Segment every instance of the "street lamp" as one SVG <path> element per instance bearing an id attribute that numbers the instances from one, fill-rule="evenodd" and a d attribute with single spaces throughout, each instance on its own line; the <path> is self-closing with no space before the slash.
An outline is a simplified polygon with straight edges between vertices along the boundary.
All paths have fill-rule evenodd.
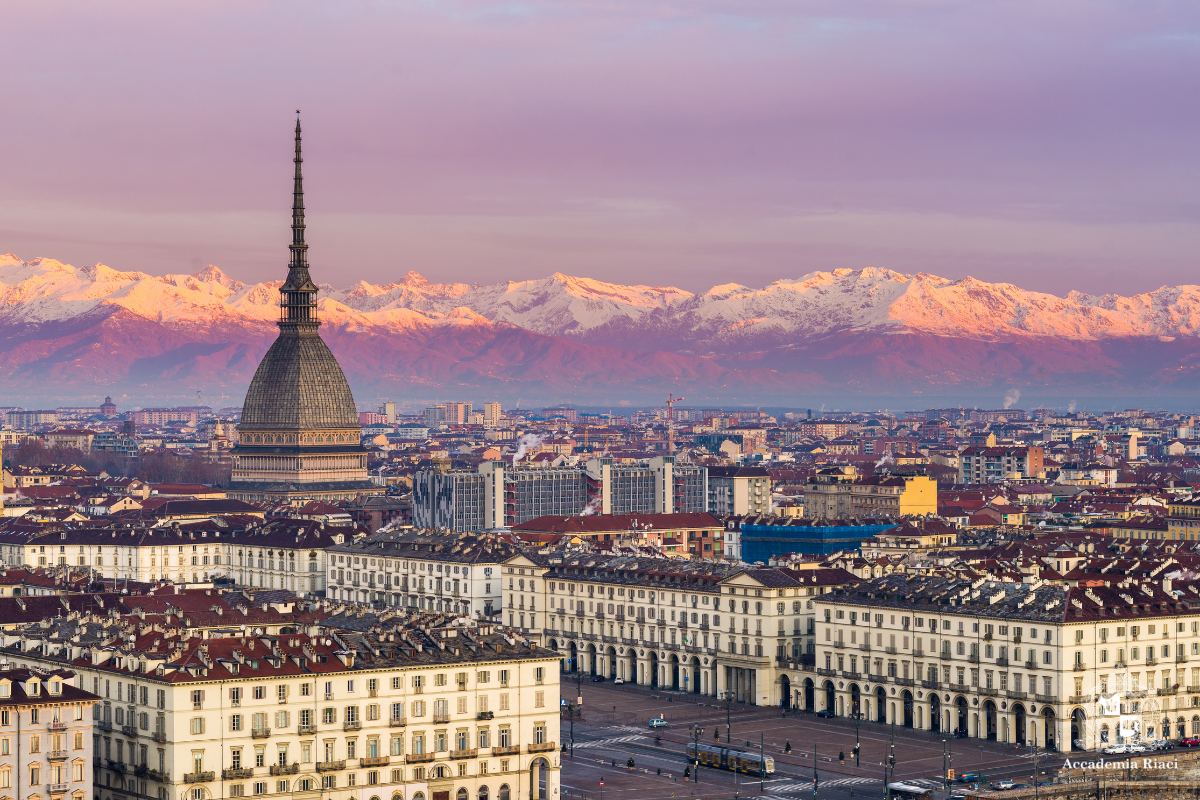
<path id="1" fill-rule="evenodd" d="M 570 745 L 569 754 L 573 758 L 574 736 L 573 738 L 574 719 L 577 717 L 582 718 L 582 709 L 580 704 L 576 703 L 570 703 L 563 706 L 566 712 L 570 723 Z"/>
<path id="2" fill-rule="evenodd" d="M 692 726 L 692 735 L 694 747 L 693 752 L 693 783 L 699 783 L 699 743 L 703 735 L 703 728 L 696 726 Z"/>
<path id="3" fill-rule="evenodd" d="M 856 767 L 860 766 L 860 739 L 859 732 L 861 713 L 861 711 L 855 713 L 854 718 L 856 738 L 856 743 L 853 750 L 856 762 Z"/>
<path id="4" fill-rule="evenodd" d="M 730 718 L 731 706 L 737 696 L 732 690 L 728 690 L 720 696 L 725 706 L 727 717 L 726 746 L 731 746 L 730 729 Z"/>

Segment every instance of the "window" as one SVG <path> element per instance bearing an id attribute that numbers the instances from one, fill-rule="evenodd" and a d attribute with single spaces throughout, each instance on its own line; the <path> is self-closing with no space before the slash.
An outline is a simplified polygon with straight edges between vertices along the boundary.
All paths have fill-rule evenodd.
<path id="1" fill-rule="evenodd" d="M 199 735 L 204 733 L 204 718 L 200 717 L 196 717 L 191 719 L 191 733 L 194 735 Z"/>
<path id="2" fill-rule="evenodd" d="M 239 731 L 243 730 L 242 714 L 234 714 L 230 716 L 230 731 Z"/>

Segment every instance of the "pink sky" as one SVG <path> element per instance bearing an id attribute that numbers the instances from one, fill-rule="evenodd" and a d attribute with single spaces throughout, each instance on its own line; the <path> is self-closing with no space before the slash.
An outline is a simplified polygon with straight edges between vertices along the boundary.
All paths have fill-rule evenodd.
<path id="1" fill-rule="evenodd" d="M 25 2 L 6 7 L 0 89 L 5 117 L 0 133 L 0 251 L 153 272 L 192 272 L 211 262 L 244 281 L 281 277 L 286 270 L 293 110 L 303 108 L 310 256 L 317 279 L 339 285 L 394 280 L 413 269 L 438 282 L 539 278 L 555 271 L 626 283 L 672 284 L 693 290 L 729 282 L 759 285 L 821 269 L 870 266 L 1006 281 L 1045 291 L 1133 292 L 1197 280 L 1200 9 L 1183 2 L 1123 3 L 1099 0 L 897 1 L 527 2 L 114 2 L 104 4 Z"/>

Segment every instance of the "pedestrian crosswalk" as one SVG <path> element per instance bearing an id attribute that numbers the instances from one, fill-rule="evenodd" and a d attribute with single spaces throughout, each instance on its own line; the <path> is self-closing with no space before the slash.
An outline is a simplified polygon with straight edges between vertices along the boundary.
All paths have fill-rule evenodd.
<path id="1" fill-rule="evenodd" d="M 639 734 L 629 734 L 631 735 L 613 737 L 583 742 L 575 742 L 574 748 L 598 748 L 611 746 L 617 744 L 621 744 L 643 740 L 647 737 Z"/>
<path id="2" fill-rule="evenodd" d="M 772 795 L 792 795 L 800 793 L 811 792 L 813 787 L 811 779 L 807 780 L 803 779 L 777 785 L 770 785 L 768 788 Z M 845 777 L 828 779 L 820 778 L 818 786 L 822 788 L 865 785 L 880 782 L 879 780 L 865 777 Z"/>

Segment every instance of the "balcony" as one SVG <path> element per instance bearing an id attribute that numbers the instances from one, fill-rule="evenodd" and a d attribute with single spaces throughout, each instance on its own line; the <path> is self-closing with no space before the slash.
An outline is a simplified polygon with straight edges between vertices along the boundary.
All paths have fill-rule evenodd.
<path id="1" fill-rule="evenodd" d="M 942 651 L 939 655 L 940 660 L 952 660 L 952 654 L 946 651 Z"/>
<path id="2" fill-rule="evenodd" d="M 126 771 L 127 767 L 125 763 L 121 761 L 117 761 L 112 759 L 107 759 L 107 766 L 110 771 L 120 772 L 124 773 Z"/>
<path id="3" fill-rule="evenodd" d="M 979 695 L 992 696 L 997 696 L 998 690 L 994 688 L 988 687 L 981 687 L 978 691 Z"/>
<path id="4" fill-rule="evenodd" d="M 520 753 L 520 745 L 511 745 L 509 746 L 504 746 L 494 747 L 493 746 L 491 756 L 516 755 Z"/>
<path id="5" fill-rule="evenodd" d="M 534 753 L 554 751 L 556 748 L 556 742 L 545 742 L 540 744 L 532 744 L 528 745 L 528 750 L 530 753 Z"/>
<path id="6" fill-rule="evenodd" d="M 286 696 L 280 696 L 282 697 L 277 697 L 277 700 L 278 704 L 284 704 L 288 703 L 288 697 Z"/>
<path id="7" fill-rule="evenodd" d="M 477 713 L 477 720 L 481 721 L 486 720 L 490 720 L 494 719 L 494 712 L 490 711 L 485 711 Z"/>
<path id="8" fill-rule="evenodd" d="M 1185 688 L 1188 693 L 1200 693 L 1200 686 L 1194 686 L 1190 685 Z"/>
<path id="9" fill-rule="evenodd" d="M 955 684 L 953 683 L 948 686 L 952 692 L 961 693 L 968 693 L 971 688 L 964 684 Z"/>
<path id="10" fill-rule="evenodd" d="M 1146 660 L 1146 666 L 1155 666 L 1159 662 L 1155 658 L 1151 657 Z"/>
<path id="11" fill-rule="evenodd" d="M 1028 670 L 1033 671 L 1037 669 L 1037 663 L 1034 661 L 1027 661 L 1025 664 L 1025 669 Z"/>
<path id="12" fill-rule="evenodd" d="M 134 725 L 123 725 L 121 728 L 122 735 L 131 738 L 136 738 L 138 734 L 136 729 Z"/>
<path id="13" fill-rule="evenodd" d="M 936 689 L 940 688 L 940 681 L 936 680 L 924 680 L 920 682 L 923 689 Z"/>
<path id="14" fill-rule="evenodd" d="M 870 652 L 871 648 L 870 643 L 863 643 L 858 646 L 858 650 L 865 652 Z"/>
<path id="15" fill-rule="evenodd" d="M 228 780 L 247 779 L 253 777 L 254 770 L 251 768 L 227 768 L 222 771 L 222 780 Z"/>
<path id="16" fill-rule="evenodd" d="M 1176 655 L 1176 663 L 1185 663 L 1188 661 L 1188 657 L 1185 655 Z"/>
<path id="17" fill-rule="evenodd" d="M 97 720 L 96 725 L 100 730 L 107 731 L 112 731 L 112 724 L 110 720 L 102 720 Z"/>
<path id="18" fill-rule="evenodd" d="M 1157 690 L 1157 696 L 1171 696 L 1176 695 L 1178 690 L 1175 688 L 1161 688 Z"/>
<path id="19" fill-rule="evenodd" d="M 50 761 L 59 761 L 66 760 L 69 756 L 69 752 L 66 750 L 52 750 L 48 752 L 48 757 Z"/>
<path id="20" fill-rule="evenodd" d="M 1076 695 L 1068 697 L 1068 704 L 1083 704 L 1091 702 L 1091 695 Z"/>
<path id="21" fill-rule="evenodd" d="M 996 659 L 996 665 L 1004 667 L 1009 666 L 1009 660 L 1006 656 L 1001 656 Z"/>
<path id="22" fill-rule="evenodd" d="M 462 750 L 450 750 L 450 758 L 453 760 L 461 760 L 475 758 L 477 757 L 477 749 L 466 749 Z"/>
<path id="23" fill-rule="evenodd" d="M 330 701 L 334 699 L 333 693 L 331 692 L 325 692 L 324 697 L 325 701 Z"/>
<path id="24" fill-rule="evenodd" d="M 344 731 L 357 731 L 362 729 L 362 723 L 358 720 L 346 720 L 343 724 Z"/>
<path id="25" fill-rule="evenodd" d="M 894 646 L 888 646 L 884 648 L 886 654 L 892 655 L 896 655 L 898 653 L 898 649 Z"/>
<path id="26" fill-rule="evenodd" d="M 899 685 L 903 686 L 907 686 L 911 687 L 915 685 L 914 679 L 910 678 L 896 677 L 898 678 L 894 678 L 894 682 Z"/>
<path id="27" fill-rule="evenodd" d="M 167 743 L 166 735 L 164 731 L 153 731 L 151 735 L 152 740 L 158 743 Z"/>
<path id="28" fill-rule="evenodd" d="M 65 783 L 58 783 L 56 784 L 48 784 L 47 789 L 50 794 L 65 794 L 69 785 Z"/>
<path id="29" fill-rule="evenodd" d="M 833 643 L 833 647 L 837 649 L 844 649 L 845 644 L 842 640 L 838 640 Z"/>
<path id="30" fill-rule="evenodd" d="M 407 722 L 405 717 L 394 717 L 389 719 L 389 727 L 405 727 Z"/>
<path id="31" fill-rule="evenodd" d="M 379 692 L 378 688 L 369 688 L 368 691 L 368 696 L 371 698 L 377 698 Z"/>
<path id="32" fill-rule="evenodd" d="M 922 649 L 918 648 L 913 651 L 912 656 L 915 658 L 925 658 L 925 653 Z"/>
<path id="33" fill-rule="evenodd" d="M 61 721 L 51 721 L 48 726 L 50 731 L 65 731 L 67 727 L 66 723 Z"/>
<path id="34" fill-rule="evenodd" d="M 346 764 L 345 760 L 341 760 L 337 761 L 332 761 L 316 762 L 316 770 L 319 772 L 328 772 L 337 771 L 345 769 Z"/>
<path id="35" fill-rule="evenodd" d="M 441 713 L 435 713 L 432 716 L 432 720 L 433 724 L 444 724 L 449 723 L 450 719 L 449 714 L 445 712 Z"/>
<path id="36" fill-rule="evenodd" d="M 365 757 L 360 760 L 360 767 L 372 767 L 387 766 L 390 762 L 389 756 L 385 756 Z"/>
<path id="37" fill-rule="evenodd" d="M 968 656 L 968 662 L 974 664 L 980 663 L 980 658 L 977 653 L 973 653 Z"/>
<path id="38" fill-rule="evenodd" d="M 206 783 L 215 780 L 215 772 L 211 771 L 188 773 L 183 776 L 184 783 Z"/>
<path id="39" fill-rule="evenodd" d="M 1026 692 L 1022 691 L 1008 690 L 1006 692 L 1006 696 L 1012 699 L 1025 700 L 1028 696 Z"/>
<path id="40" fill-rule="evenodd" d="M 165 783 L 170 782 L 170 776 L 169 772 L 151 768 L 146 768 L 146 777 L 152 780 Z"/>
<path id="41" fill-rule="evenodd" d="M 270 774 L 273 776 L 298 774 L 299 770 L 299 763 L 294 763 L 290 765 L 272 765 L 270 768 Z"/>
<path id="42" fill-rule="evenodd" d="M 1087 667 L 1082 663 L 1074 663 L 1073 666 L 1073 671 L 1078 672 L 1086 671 Z"/>
<path id="43" fill-rule="evenodd" d="M 824 668 L 819 668 L 816 670 L 818 675 L 826 677 L 836 677 L 836 671 L 832 669 Z"/>
<path id="44" fill-rule="evenodd" d="M 430 753 L 410 754 L 405 756 L 405 764 L 422 763 L 427 763 L 434 760 L 435 754 L 431 752 Z"/>
<path id="45" fill-rule="evenodd" d="M 317 732 L 317 725 L 306 725 L 302 724 L 298 725 L 297 732 L 299 736 L 315 735 Z"/>
<path id="46" fill-rule="evenodd" d="M 1041 703 L 1048 704 L 1052 704 L 1057 702 L 1057 698 L 1053 695 L 1034 694 L 1036 701 Z"/>
<path id="47" fill-rule="evenodd" d="M 257 728 L 251 730 L 251 737 L 255 739 L 269 738 L 271 734 L 271 729 L 265 728 Z"/>

